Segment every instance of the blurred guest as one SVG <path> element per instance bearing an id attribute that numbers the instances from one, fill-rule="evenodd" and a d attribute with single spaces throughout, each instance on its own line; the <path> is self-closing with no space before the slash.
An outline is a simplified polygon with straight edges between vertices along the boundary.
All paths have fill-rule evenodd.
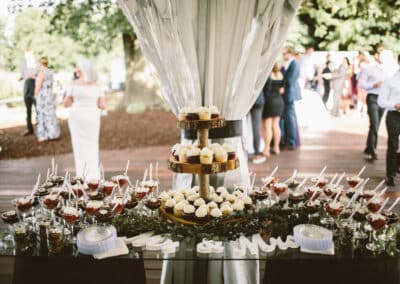
<path id="1" fill-rule="evenodd" d="M 366 107 L 366 99 L 367 95 L 366 91 L 359 86 L 359 77 L 361 72 L 369 63 L 368 57 L 368 53 L 363 51 L 359 51 L 355 61 L 354 63 L 355 81 L 355 85 L 357 100 L 356 98 L 357 103 L 356 105 L 360 112 L 364 112 L 364 111 Z"/>
<path id="2" fill-rule="evenodd" d="M 345 84 L 344 89 L 342 93 L 342 110 L 343 114 L 348 114 L 349 110 L 354 107 L 353 92 L 353 77 L 354 71 L 353 66 L 350 62 L 349 58 L 345 57 L 347 67 Z"/>
<path id="3" fill-rule="evenodd" d="M 34 52 L 31 48 L 26 49 L 24 54 L 24 58 L 21 64 L 21 75 L 20 80 L 24 80 L 24 101 L 26 109 L 27 116 L 26 121 L 27 130 L 22 134 L 25 136 L 33 134 L 32 115 L 32 108 L 36 103 L 34 96 L 35 86 L 35 78 L 38 72 L 38 68 L 36 60 L 34 54 Z"/>
<path id="4" fill-rule="evenodd" d="M 317 87 L 315 78 L 316 74 L 316 68 L 314 62 L 313 54 L 314 52 L 314 48 L 312 47 L 307 47 L 306 50 L 305 54 L 301 57 L 299 61 L 300 67 L 300 78 L 304 80 L 304 85 L 306 89 L 311 89 L 316 91 Z"/>
<path id="5" fill-rule="evenodd" d="M 79 79 L 78 74 L 77 66 L 76 63 L 73 63 L 73 80 L 75 80 Z"/>
<path id="6" fill-rule="evenodd" d="M 269 157 L 270 153 L 278 155 L 280 153 L 279 144 L 280 146 L 281 132 L 279 122 L 284 110 L 284 103 L 283 99 L 284 87 L 283 89 L 284 83 L 283 76 L 277 63 L 273 67 L 271 74 L 264 88 L 265 102 L 262 115 L 263 120 L 264 140 L 265 143 L 264 156 Z M 270 147 L 272 139 L 273 137 L 273 149 L 271 152 Z"/>
<path id="7" fill-rule="evenodd" d="M 262 112 L 265 100 L 264 99 L 264 94 L 262 90 L 256 101 L 252 107 L 250 111 L 252 123 L 253 141 L 254 153 L 255 155 L 253 161 L 254 164 L 258 164 L 262 163 L 266 161 L 266 159 L 262 154 L 260 150 L 260 126 L 262 114 Z"/>
<path id="8" fill-rule="evenodd" d="M 326 107 L 327 102 L 328 102 L 331 90 L 331 83 L 330 79 L 326 78 L 323 77 L 324 94 L 322 99 L 325 106 Z M 332 63 L 330 59 L 330 54 L 327 54 L 326 59 L 325 65 L 322 71 L 322 74 L 327 74 L 332 73 L 333 69 L 331 65 L 332 65 Z"/>
<path id="9" fill-rule="evenodd" d="M 325 74 L 325 78 L 327 78 L 331 80 L 331 87 L 333 91 L 333 106 L 331 112 L 332 116 L 339 116 L 340 112 L 341 102 L 346 81 L 347 77 L 347 71 L 349 64 L 348 65 L 348 60 L 347 58 L 343 58 L 342 62 L 338 69 L 334 71 L 331 75 Z"/>
<path id="10" fill-rule="evenodd" d="M 58 121 L 56 115 L 56 99 L 52 89 L 53 81 L 53 75 L 52 71 L 48 67 L 48 60 L 45 56 L 39 59 L 40 65 L 39 72 L 36 79 L 35 91 L 36 105 L 37 118 L 36 135 L 39 143 L 47 140 L 51 140 L 58 139 L 60 135 L 60 129 Z"/>
<path id="11" fill-rule="evenodd" d="M 300 88 L 298 81 L 300 72 L 300 67 L 298 62 L 294 58 L 295 53 L 293 47 L 288 46 L 283 49 L 282 53 L 285 63 L 283 77 L 284 75 L 284 89 L 283 98 L 284 102 L 283 123 L 281 123 L 281 130 L 283 130 L 283 141 L 281 138 L 281 143 L 291 150 L 294 150 L 299 143 L 299 135 L 297 125 L 297 121 L 295 109 L 294 102 L 301 99 L 301 95 Z"/>
<path id="12" fill-rule="evenodd" d="M 376 151 L 378 136 L 378 132 L 381 119 L 385 110 L 378 105 L 378 96 L 380 92 L 381 85 L 385 77 L 385 72 L 380 59 L 380 48 L 377 48 L 374 54 L 374 61 L 367 66 L 361 70 L 359 78 L 359 87 L 365 89 L 367 93 L 367 103 L 368 113 L 370 125 L 364 153 L 370 156 L 372 160 L 377 160 L 377 156 Z"/>
<path id="13" fill-rule="evenodd" d="M 72 83 L 67 92 L 64 102 L 64 107 L 71 107 L 69 114 L 68 122 L 72 141 L 76 173 L 77 176 L 83 176 L 83 172 L 86 164 L 86 177 L 91 178 L 99 178 L 100 174 L 99 169 L 99 142 L 100 120 L 100 111 L 106 108 L 103 90 L 97 83 L 97 74 L 92 62 L 86 59 L 82 59 L 77 65 L 77 73 L 78 79 Z"/>
<path id="14" fill-rule="evenodd" d="M 395 178 L 399 163 L 400 163 L 398 151 L 399 147 L 400 125 L 400 69 L 395 74 L 383 82 L 379 93 L 378 100 L 379 106 L 387 110 L 386 124 L 388 136 L 386 159 L 386 177 L 387 175 L 386 183 L 390 186 L 395 186 Z M 400 63 L 400 54 L 397 61 Z"/>

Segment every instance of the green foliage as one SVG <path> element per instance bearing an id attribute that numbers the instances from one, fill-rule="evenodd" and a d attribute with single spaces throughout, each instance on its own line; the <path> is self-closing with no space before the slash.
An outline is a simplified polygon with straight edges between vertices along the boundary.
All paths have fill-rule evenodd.
<path id="1" fill-rule="evenodd" d="M 400 53 L 400 46 L 397 41 L 400 35 L 400 0 L 394 0 L 304 0 L 298 12 L 298 20 L 303 27 L 296 30 L 301 30 L 305 27 L 307 31 L 307 35 L 302 32 L 301 43 L 305 42 L 317 49 L 326 50 L 356 50 L 361 49 L 371 51 L 372 47 L 382 42 L 387 48 Z"/>
<path id="2" fill-rule="evenodd" d="M 20 97 L 21 95 L 21 91 L 10 83 L 9 81 L 5 80 L 0 80 L 0 100 L 5 99 Z"/>
<path id="3" fill-rule="evenodd" d="M 27 8 L 16 16 L 13 37 L 12 37 L 14 48 L 12 53 L 13 65 L 19 68 L 21 60 L 23 57 L 23 51 L 27 48 L 32 48 L 38 58 L 42 56 L 48 57 L 50 66 L 56 70 L 70 68 L 72 64 L 76 59 L 80 52 L 81 46 L 70 38 L 60 34 L 55 33 L 49 34 L 52 29 L 49 16 L 43 15 L 42 10 L 35 8 Z"/>
<path id="4" fill-rule="evenodd" d="M 233 221 L 231 216 L 223 217 L 215 219 L 204 225 L 192 226 L 194 225 L 186 225 L 169 220 L 162 217 L 150 217 L 133 213 L 127 213 L 117 216 L 114 220 L 113 225 L 115 225 L 119 234 L 125 236 L 131 237 L 146 232 L 153 231 L 157 234 L 169 234 L 173 240 L 182 240 L 188 237 L 199 240 L 203 238 L 217 240 L 235 240 L 241 235 L 249 236 L 259 233 L 263 235 L 280 236 L 285 236 L 292 233 L 293 226 L 307 222 L 307 212 L 301 209 L 282 210 L 279 206 L 266 209 L 256 212 L 248 211 L 235 215 Z"/>
<path id="5" fill-rule="evenodd" d="M 127 112 L 132 114 L 135 113 L 143 113 L 146 109 L 147 108 L 145 104 L 142 102 L 137 102 L 129 104 L 126 110 Z"/>

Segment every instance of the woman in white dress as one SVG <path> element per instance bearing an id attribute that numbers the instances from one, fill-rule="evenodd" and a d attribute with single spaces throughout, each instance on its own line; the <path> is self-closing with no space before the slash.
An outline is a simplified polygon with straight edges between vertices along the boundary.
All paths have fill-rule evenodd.
<path id="1" fill-rule="evenodd" d="M 86 164 L 86 178 L 99 178 L 100 174 L 99 169 L 99 143 L 100 121 L 100 110 L 105 109 L 105 102 L 103 90 L 97 83 L 97 75 L 93 65 L 88 59 L 82 59 L 77 65 L 77 73 L 78 79 L 74 81 L 68 90 L 64 102 L 64 107 L 70 107 L 68 122 L 72 143 L 75 162 L 76 176 L 83 176 L 83 172 Z"/>

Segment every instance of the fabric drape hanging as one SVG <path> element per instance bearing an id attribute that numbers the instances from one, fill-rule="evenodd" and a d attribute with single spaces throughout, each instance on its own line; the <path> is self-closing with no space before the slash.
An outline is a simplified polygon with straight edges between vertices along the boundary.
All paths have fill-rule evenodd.
<path id="1" fill-rule="evenodd" d="M 118 0 L 120 6 L 129 21 L 133 26 L 144 54 L 149 61 L 153 64 L 161 83 L 161 95 L 176 115 L 182 107 L 189 106 L 193 107 L 215 105 L 227 120 L 242 120 L 250 109 L 262 88 L 284 42 L 290 25 L 301 0 Z M 248 174 L 247 157 L 240 138 L 230 138 L 229 140 L 238 150 L 241 167 L 237 170 L 227 174 L 225 185 L 236 183 L 249 183 Z"/>

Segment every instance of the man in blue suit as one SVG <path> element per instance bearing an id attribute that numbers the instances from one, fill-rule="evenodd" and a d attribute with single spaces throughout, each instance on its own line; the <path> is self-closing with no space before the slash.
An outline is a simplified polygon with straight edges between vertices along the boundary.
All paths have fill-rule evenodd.
<path id="1" fill-rule="evenodd" d="M 286 147 L 291 150 L 294 150 L 299 143 L 299 137 L 294 102 L 301 99 L 301 94 L 300 87 L 298 81 L 299 76 L 300 72 L 300 68 L 299 64 L 295 59 L 295 52 L 294 48 L 290 46 L 285 46 L 282 52 L 282 55 L 285 62 L 284 71 L 284 91 L 283 98 L 285 103 L 285 107 L 283 115 L 283 124 L 282 131 L 284 140 L 282 140 Z"/>

